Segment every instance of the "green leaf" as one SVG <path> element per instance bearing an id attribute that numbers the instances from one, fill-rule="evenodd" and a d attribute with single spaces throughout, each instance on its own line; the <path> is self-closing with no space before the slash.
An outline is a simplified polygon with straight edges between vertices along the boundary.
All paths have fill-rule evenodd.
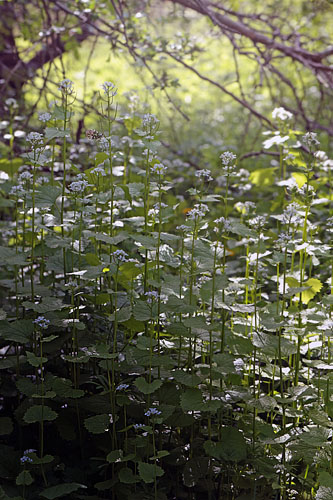
<path id="1" fill-rule="evenodd" d="M 28 486 L 32 484 L 33 483 L 33 479 L 29 471 L 25 470 L 24 470 L 17 476 L 16 481 L 16 485 L 21 486 L 23 485 Z"/>
<path id="2" fill-rule="evenodd" d="M 223 427 L 221 433 L 221 441 L 217 442 L 209 441 L 204 442 L 204 448 L 207 454 L 221 460 L 236 462 L 239 462 L 246 459 L 247 453 L 246 442 L 244 437 L 239 430 L 234 427 Z"/>
<path id="3" fill-rule="evenodd" d="M 121 483 L 129 484 L 133 484 L 139 481 L 139 477 L 133 474 L 133 472 L 130 468 L 126 467 L 120 470 L 118 476 Z"/>
<path id="4" fill-rule="evenodd" d="M 142 377 L 140 377 L 135 380 L 134 385 L 144 394 L 151 394 L 161 387 L 163 381 L 159 380 L 154 380 L 153 382 L 149 383 Z"/>
<path id="5" fill-rule="evenodd" d="M 196 388 L 188 388 L 181 396 L 181 407 L 185 412 L 190 411 L 199 411 L 204 409 L 204 406 L 202 394 L 200 390 Z"/>
<path id="6" fill-rule="evenodd" d="M 22 305 L 27 308 L 35 311 L 41 314 L 52 311 L 56 311 L 66 307 L 66 304 L 63 304 L 62 300 L 52 297 L 45 297 L 42 302 L 37 304 L 32 302 L 26 301 L 23 302 Z"/>
<path id="7" fill-rule="evenodd" d="M 11 160 L 10 160 L 6 158 L 1 158 L 0 161 L 0 171 L 3 171 L 12 176 L 18 171 L 19 167 L 23 165 L 24 161 L 20 158 L 15 158 Z"/>
<path id="8" fill-rule="evenodd" d="M 164 473 L 163 469 L 159 466 L 155 464 L 150 464 L 142 462 L 139 462 L 138 466 L 139 474 L 142 480 L 146 483 L 150 483 L 154 482 L 157 477 L 161 477 Z"/>
<path id="9" fill-rule="evenodd" d="M 108 159 L 108 154 L 104 152 L 98 152 L 95 157 L 95 167 L 99 166 L 101 164 L 106 160 Z"/>
<path id="10" fill-rule="evenodd" d="M 108 431 L 110 426 L 110 415 L 106 414 L 100 414 L 95 416 L 89 417 L 84 420 L 84 425 L 88 431 L 92 433 L 93 434 L 100 434 L 104 433 Z"/>
<path id="11" fill-rule="evenodd" d="M 9 417 L 0 417 L 0 435 L 8 435 L 12 433 L 13 429 L 13 423 L 11 418 Z"/>
<path id="12" fill-rule="evenodd" d="M 302 283 L 302 287 L 300 283 L 296 279 L 292 277 L 286 277 L 286 281 L 290 287 L 297 288 L 302 288 L 301 296 L 302 303 L 308 304 L 311 299 L 321 290 L 322 284 L 320 280 L 313 278 L 311 278 L 306 281 Z M 295 293 L 296 297 L 300 297 L 300 293 Z M 303 290 L 303 287 L 307 288 Z"/>
<path id="13" fill-rule="evenodd" d="M 320 486 L 326 487 L 327 488 L 331 488 L 333 491 L 333 477 L 330 473 L 325 471 L 321 471 L 319 474 L 318 483 L 319 481 Z"/>
<path id="14" fill-rule="evenodd" d="M 262 168 L 251 172 L 249 180 L 250 180 L 250 182 L 256 185 L 261 187 L 266 186 L 271 186 L 275 181 L 275 172 L 277 168 L 278 167 L 272 167 L 268 168 Z"/>
<path id="15" fill-rule="evenodd" d="M 59 498 L 63 496 L 68 495 L 81 488 L 87 488 L 86 486 L 81 484 L 75 483 L 65 483 L 67 484 L 63 484 L 47 488 L 40 493 L 40 497 L 41 496 L 49 500 L 53 500 L 57 498 Z"/>
<path id="16" fill-rule="evenodd" d="M 111 463 L 120 462 L 122 461 L 123 455 L 123 450 L 119 449 L 121 450 L 114 450 L 109 453 L 106 458 L 107 462 Z"/>
<path id="17" fill-rule="evenodd" d="M 151 314 L 152 316 L 151 310 L 147 302 L 146 301 L 138 300 L 134 306 L 133 309 L 133 314 L 135 319 L 139 321 L 147 321 L 151 319 Z"/>
<path id="18" fill-rule="evenodd" d="M 44 186 L 39 187 L 35 197 L 35 203 L 38 208 L 42 208 L 52 207 L 55 203 L 57 199 L 61 194 L 61 188 L 56 186 L 42 185 Z"/>
<path id="19" fill-rule="evenodd" d="M 39 357 L 34 354 L 34 353 L 27 351 L 26 352 L 27 360 L 31 366 L 38 367 L 42 364 L 48 361 L 48 358 L 44 357 Z"/>
<path id="20" fill-rule="evenodd" d="M 0 321 L 0 335 L 3 339 L 20 343 L 22 344 L 28 342 L 30 339 L 34 329 L 33 324 L 31 320 L 18 320 L 10 323 L 6 321 Z"/>
<path id="21" fill-rule="evenodd" d="M 191 374 L 182 370 L 177 370 L 173 372 L 172 371 L 172 375 L 176 381 L 184 385 L 188 386 L 193 387 L 199 384 L 201 380 L 197 375 L 193 373 Z"/>
<path id="22" fill-rule="evenodd" d="M 56 419 L 58 414 L 53 410 L 50 407 L 41 405 L 35 405 L 31 407 L 25 412 L 23 419 L 23 420 L 28 423 L 32 423 L 46 421 L 51 421 Z"/>
<path id="23" fill-rule="evenodd" d="M 54 127 L 49 127 L 45 128 L 45 137 L 47 140 L 51 140 L 55 138 L 59 138 L 68 137 L 70 136 L 70 131 L 68 130 L 59 130 L 58 128 Z"/>
<path id="24" fill-rule="evenodd" d="M 84 391 L 80 389 L 76 389 L 72 387 L 72 381 L 68 379 L 56 377 L 55 376 L 51 383 L 52 388 L 60 398 L 78 398 L 83 396 L 84 395 Z"/>

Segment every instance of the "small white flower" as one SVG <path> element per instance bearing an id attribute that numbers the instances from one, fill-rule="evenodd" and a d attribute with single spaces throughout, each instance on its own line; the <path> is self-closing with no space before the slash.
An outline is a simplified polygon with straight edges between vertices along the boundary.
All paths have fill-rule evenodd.
<path id="1" fill-rule="evenodd" d="M 92 171 L 91 169 L 91 174 L 98 175 L 96 176 L 102 175 L 100 176 L 105 176 L 107 175 L 103 167 L 99 165 L 100 166 L 95 167 Z"/>
<path id="2" fill-rule="evenodd" d="M 227 151 L 223 153 L 220 156 L 221 161 L 224 166 L 229 166 L 234 163 L 235 158 L 236 160 L 236 155 L 231 152 Z"/>
<path id="3" fill-rule="evenodd" d="M 264 141 L 263 144 L 264 149 L 269 149 L 274 145 L 278 145 L 282 144 L 288 140 L 289 138 L 289 136 L 285 136 L 281 137 L 280 135 L 274 135 L 274 136 Z"/>
<path id="4" fill-rule="evenodd" d="M 275 108 L 272 113 L 272 117 L 274 120 L 278 119 L 282 121 L 286 121 L 292 119 L 293 116 L 294 115 L 285 109 L 286 108 L 281 107 L 277 107 L 279 108 Z"/>
<path id="5" fill-rule="evenodd" d="M 104 92 L 107 97 L 113 97 L 117 94 L 117 90 L 115 86 L 112 82 L 108 81 L 106 81 L 100 86 L 103 88 Z"/>
<path id="6" fill-rule="evenodd" d="M 43 135 L 37 132 L 31 132 L 27 135 L 26 140 L 27 142 L 31 143 L 32 147 L 43 145 L 44 139 Z"/>
<path id="7" fill-rule="evenodd" d="M 320 143 L 317 139 L 317 134 L 313 132 L 307 132 L 302 138 L 303 142 L 309 147 L 310 147 L 313 145 L 319 145 Z"/>
<path id="8" fill-rule="evenodd" d="M 52 117 L 52 115 L 48 112 L 43 112 L 45 113 L 40 113 L 39 116 L 39 120 L 44 123 L 49 122 Z"/>
<path id="9" fill-rule="evenodd" d="M 67 78 L 63 80 L 59 83 L 59 85 L 58 90 L 64 94 L 65 95 L 69 95 L 73 94 L 74 90 L 74 82 Z"/>
<path id="10" fill-rule="evenodd" d="M 154 173 L 159 174 L 157 175 L 162 175 L 166 172 L 167 168 L 166 166 L 165 166 L 161 163 L 157 163 L 151 167 L 151 172 Z"/>

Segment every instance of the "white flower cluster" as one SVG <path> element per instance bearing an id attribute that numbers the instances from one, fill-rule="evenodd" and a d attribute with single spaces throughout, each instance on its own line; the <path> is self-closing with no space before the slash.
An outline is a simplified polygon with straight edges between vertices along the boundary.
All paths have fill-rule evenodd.
<path id="1" fill-rule="evenodd" d="M 223 165 L 227 167 L 235 163 L 236 155 L 231 152 L 227 151 L 220 155 L 220 157 L 222 164 Z"/>
<path id="2" fill-rule="evenodd" d="M 39 116 L 39 120 L 44 123 L 46 123 L 51 120 L 52 116 L 49 112 L 43 112 L 45 113 L 40 113 Z"/>
<path id="3" fill-rule="evenodd" d="M 219 228 L 223 229 L 227 232 L 231 230 L 232 229 L 232 225 L 230 221 L 224 217 L 220 217 L 220 218 L 214 220 L 215 225 L 217 226 L 215 229 L 216 233 L 217 232 Z"/>
<path id="4" fill-rule="evenodd" d="M 159 296 L 158 292 L 156 291 L 148 291 L 147 293 L 146 291 L 144 295 L 147 296 L 147 301 L 148 303 L 152 303 L 154 300 L 158 300 Z"/>
<path id="5" fill-rule="evenodd" d="M 75 193 L 84 192 L 84 191 L 88 185 L 89 185 L 87 180 L 83 179 L 79 179 L 81 180 L 74 181 L 70 184 L 69 185 L 69 189 L 73 192 Z"/>
<path id="6" fill-rule="evenodd" d="M 268 139 L 263 142 L 263 148 L 265 149 L 269 149 L 274 145 L 280 145 L 286 142 L 289 138 L 289 136 L 288 135 L 281 137 L 279 133 L 276 133 L 274 136 Z"/>
<path id="7" fill-rule="evenodd" d="M 204 217 L 209 210 L 207 205 L 202 203 L 198 204 L 196 204 L 187 214 L 188 218 L 195 220 L 196 219 L 200 217 Z"/>
<path id="8" fill-rule="evenodd" d="M 107 175 L 104 169 L 100 164 L 99 166 L 95 167 L 90 173 L 98 176 L 101 175 L 101 176 L 105 176 Z"/>
<path id="9" fill-rule="evenodd" d="M 300 224 L 300 223 L 302 219 L 302 215 L 299 213 L 300 207 L 297 203 L 292 203 L 287 206 L 283 212 L 282 217 L 282 222 L 289 225 L 291 224 L 296 225 Z"/>
<path id="10" fill-rule="evenodd" d="M 117 262 L 127 262 L 128 260 L 128 254 L 124 251 L 120 249 L 118 249 L 112 253 L 112 255 L 113 259 Z"/>
<path id="11" fill-rule="evenodd" d="M 255 216 L 253 219 L 249 220 L 249 225 L 253 228 L 258 231 L 262 231 L 261 230 L 266 223 L 266 217 L 264 216 Z"/>
<path id="12" fill-rule="evenodd" d="M 161 163 L 157 163 L 151 167 L 151 172 L 154 173 L 159 174 L 157 175 L 162 175 L 166 172 L 167 168 L 166 166 Z"/>
<path id="13" fill-rule="evenodd" d="M 282 121 L 286 121 L 292 119 L 293 116 L 294 115 L 285 109 L 286 108 L 281 107 L 277 107 L 279 108 L 275 108 L 272 113 L 272 117 L 275 121 L 277 119 Z"/>
<path id="14" fill-rule="evenodd" d="M 29 144 L 30 143 L 32 148 L 35 148 L 39 146 L 43 145 L 44 141 L 44 136 L 41 134 L 37 132 L 31 132 L 27 135 L 26 140 Z"/>
<path id="15" fill-rule="evenodd" d="M 317 138 L 317 134 L 313 132 L 307 132 L 302 138 L 303 142 L 309 147 L 319 145 L 320 143 Z"/>
<path id="16" fill-rule="evenodd" d="M 211 171 L 207 169 L 202 169 L 195 172 L 195 176 L 201 179 L 203 179 L 207 181 L 209 181 L 213 180 L 213 177 L 211 175 Z"/>
<path id="17" fill-rule="evenodd" d="M 74 82 L 67 78 L 63 80 L 59 83 L 58 91 L 59 90 L 64 95 L 72 95 L 74 91 Z"/>
<path id="18" fill-rule="evenodd" d="M 33 176 L 30 172 L 24 171 L 19 175 L 18 180 L 19 183 L 24 183 L 24 181 L 31 182 L 32 182 L 33 178 Z"/>
<path id="19" fill-rule="evenodd" d="M 111 98 L 117 95 L 117 90 L 114 84 L 110 81 L 106 81 L 100 86 L 103 88 L 105 95 L 109 98 Z"/>

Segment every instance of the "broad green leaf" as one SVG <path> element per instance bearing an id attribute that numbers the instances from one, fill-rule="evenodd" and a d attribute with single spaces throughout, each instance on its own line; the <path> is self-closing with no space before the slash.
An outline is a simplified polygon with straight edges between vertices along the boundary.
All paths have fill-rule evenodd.
<path id="1" fill-rule="evenodd" d="M 161 477 L 164 473 L 163 469 L 159 466 L 155 464 L 150 464 L 142 462 L 139 462 L 138 466 L 139 474 L 142 480 L 146 483 L 153 483 L 157 477 Z"/>
<path id="2" fill-rule="evenodd" d="M 204 405 L 203 400 L 202 393 L 200 389 L 194 388 L 188 388 L 181 396 L 181 407 L 185 412 L 190 411 L 199 411 L 204 409 Z"/>
<path id="3" fill-rule="evenodd" d="M 16 479 L 16 484 L 19 486 L 24 486 L 22 485 L 28 486 L 32 484 L 33 483 L 33 479 L 29 471 L 25 470 L 24 470 L 20 472 Z"/>
<path id="4" fill-rule="evenodd" d="M 140 480 L 138 476 L 134 475 L 132 470 L 126 466 L 119 471 L 118 476 L 121 483 L 129 484 L 133 484 L 139 481 Z"/>
<path id="5" fill-rule="evenodd" d="M 72 387 L 72 381 L 68 379 L 56 377 L 55 376 L 51 383 L 52 388 L 60 398 L 79 398 L 83 396 L 84 395 L 84 391 L 80 389 L 76 389 Z"/>
<path id="6" fill-rule="evenodd" d="M 292 176 L 296 181 L 299 188 L 300 188 L 307 182 L 307 178 L 305 174 L 298 172 L 294 172 L 293 171 Z"/>
<path id="7" fill-rule="evenodd" d="M 20 158 L 15 158 L 11 160 L 6 158 L 1 158 L 0 161 L 0 171 L 1 171 L 5 172 L 11 176 L 12 176 L 18 171 L 19 167 L 23 165 L 24 161 Z"/>
<path id="8" fill-rule="evenodd" d="M 34 354 L 34 353 L 27 351 L 26 352 L 27 360 L 31 366 L 38 367 L 42 364 L 48 361 L 48 358 L 44 357 L 39 357 Z"/>
<path id="9" fill-rule="evenodd" d="M 209 441 L 204 442 L 204 448 L 207 454 L 217 459 L 226 461 L 239 462 L 245 459 L 247 455 L 246 442 L 244 437 L 238 429 L 234 427 L 224 427 L 221 432 L 221 441 L 217 442 Z"/>
<path id="10" fill-rule="evenodd" d="M 120 462 L 122 461 L 123 455 L 123 450 L 119 449 L 120 450 L 114 450 L 109 453 L 106 458 L 107 462 L 111 463 Z"/>
<path id="11" fill-rule="evenodd" d="M 302 283 L 302 287 L 301 298 L 303 304 L 308 304 L 311 299 L 321 290 L 322 286 L 321 281 L 315 278 L 311 278 L 306 281 Z M 300 288 L 301 284 L 294 278 L 290 277 L 286 277 L 286 281 L 288 285 L 294 288 Z M 295 295 L 300 298 L 300 293 L 296 293 L 295 289 Z M 303 290 L 303 287 L 307 288 Z"/>
<path id="12" fill-rule="evenodd" d="M 55 203 L 57 199 L 61 194 L 61 188 L 56 186 L 42 185 L 44 186 L 39 187 L 35 198 L 35 203 L 37 207 L 42 208 L 52 207 Z"/>
<path id="13" fill-rule="evenodd" d="M 58 128 L 54 127 L 49 127 L 45 128 L 45 137 L 47 140 L 51 140 L 55 138 L 59 138 L 68 137 L 70 136 L 70 131 L 68 130 L 59 130 Z"/>
<path id="14" fill-rule="evenodd" d="M 10 323 L 7 321 L 0 321 L 0 335 L 3 339 L 20 343 L 22 344 L 28 342 L 30 339 L 34 329 L 32 320 L 17 320 Z"/>
<path id="15" fill-rule="evenodd" d="M 87 489 L 85 488 L 88 488 L 84 485 L 76 483 L 65 483 L 67 484 L 62 484 L 44 489 L 39 495 L 49 500 L 54 500 L 54 499 L 62 497 L 66 495 L 69 495 L 74 492 L 81 488 Z"/>
<path id="16" fill-rule="evenodd" d="M 88 431 L 92 433 L 93 434 L 100 434 L 104 433 L 108 431 L 110 426 L 110 415 L 106 414 L 100 414 L 95 416 L 89 417 L 84 420 L 84 425 Z"/>
<path id="17" fill-rule="evenodd" d="M 331 488 L 333 492 L 333 477 L 330 473 L 325 471 L 321 471 L 319 474 L 319 478 L 318 479 L 320 486 L 326 487 L 327 488 Z"/>
<path id="18" fill-rule="evenodd" d="M 269 186 L 273 185 L 275 181 L 275 172 L 277 168 L 278 167 L 271 167 L 269 168 L 264 168 L 258 169 L 252 172 L 251 171 L 250 178 L 249 177 L 250 182 L 260 187 Z"/>
<path id="19" fill-rule="evenodd" d="M 101 164 L 106 160 L 108 159 L 108 154 L 105 152 L 98 152 L 95 157 L 95 167 L 100 165 Z"/>
<path id="20" fill-rule="evenodd" d="M 57 417 L 57 413 L 49 407 L 44 405 L 35 405 L 31 407 L 25 412 L 23 419 L 23 420 L 28 423 L 32 423 L 46 421 L 51 421 L 56 419 Z"/>
<path id="21" fill-rule="evenodd" d="M 135 319 L 139 321 L 147 321 L 151 319 L 152 314 L 151 309 L 147 302 L 142 300 L 138 300 L 135 304 L 133 308 L 133 314 Z"/>
<path id="22" fill-rule="evenodd" d="M 154 380 L 153 382 L 149 383 L 142 377 L 140 377 L 135 380 L 134 385 L 144 394 L 151 394 L 161 387 L 163 381 L 159 380 Z"/>
<path id="23" fill-rule="evenodd" d="M 172 375 L 175 380 L 180 383 L 187 386 L 193 387 L 199 384 L 201 380 L 197 375 L 193 373 L 191 374 L 185 371 L 181 370 L 177 370 L 173 372 L 172 371 Z"/>

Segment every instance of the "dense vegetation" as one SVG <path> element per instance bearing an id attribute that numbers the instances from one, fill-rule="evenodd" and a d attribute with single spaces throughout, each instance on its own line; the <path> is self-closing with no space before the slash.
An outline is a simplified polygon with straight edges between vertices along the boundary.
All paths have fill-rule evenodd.
<path id="1" fill-rule="evenodd" d="M 271 1 L 261 13 L 249 2 L 209 3 L 189 1 L 172 10 L 163 4 L 161 19 L 156 5 L 115 2 L 14 2 L 3 2 L 8 14 L 0 31 L 0 81 L 4 98 L 1 105 L 0 186 L 1 231 L 0 236 L 0 500 L 72 499 L 153 500 L 333 500 L 332 388 L 333 280 L 332 235 L 332 161 L 329 157 L 331 128 L 330 93 L 330 48 L 323 54 L 325 20 L 297 0 L 289 11 L 288 30 L 302 12 L 303 23 L 288 37 Z M 232 41 L 224 56 L 225 65 L 235 64 L 236 85 L 204 77 L 208 56 L 214 54 L 212 68 L 218 61 L 216 26 Z M 276 74 L 284 68 L 283 91 L 269 74 L 258 98 L 256 77 L 253 50 L 267 62 L 262 66 Z M 119 72 L 117 82 L 95 80 L 108 42 L 119 59 L 113 59 L 112 79 Z M 275 33 L 273 46 L 252 38 L 266 34 L 263 24 Z M 90 41 L 93 33 L 110 28 L 110 40 Z M 49 60 L 35 40 L 37 35 L 50 43 Z M 205 86 L 182 76 L 195 68 Z M 176 45 L 167 40 L 172 28 L 182 30 Z M 203 38 L 196 46 L 189 32 L 194 25 Z M 314 2 L 319 12 L 331 11 L 328 2 Z M 81 80 L 74 77 L 88 54 Z M 254 43 L 244 55 L 244 36 Z M 29 24 L 24 16 L 30 4 L 33 23 Z M 176 59 L 183 69 L 179 73 L 169 62 Z M 228 96 L 223 102 L 208 86 Z M 296 58 L 290 68 L 283 57 Z M 130 67 L 125 51 L 136 61 Z M 152 20 L 154 36 L 147 31 Z M 311 36 L 304 32 L 310 22 Z"/>

